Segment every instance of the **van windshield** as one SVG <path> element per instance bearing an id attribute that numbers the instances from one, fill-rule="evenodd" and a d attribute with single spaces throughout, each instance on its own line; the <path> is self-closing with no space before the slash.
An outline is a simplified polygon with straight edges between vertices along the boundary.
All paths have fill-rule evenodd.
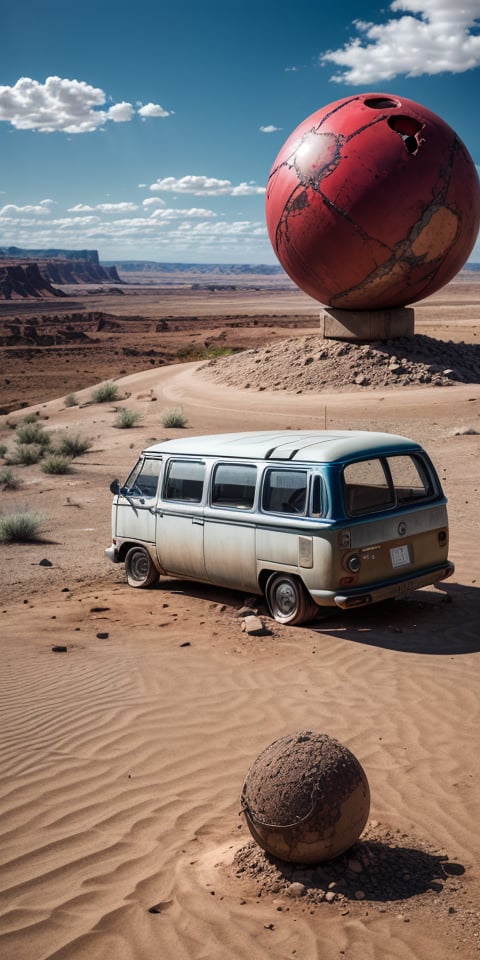
<path id="1" fill-rule="evenodd" d="M 156 496 L 161 465 L 161 460 L 157 459 L 141 458 L 138 462 L 127 479 L 125 484 L 125 488 L 129 494 L 152 498 Z"/>
<path id="2" fill-rule="evenodd" d="M 435 492 L 433 479 L 425 462 L 419 456 L 403 454 L 360 461 L 347 465 L 343 472 L 344 498 L 346 514 L 353 516 L 379 512 L 412 503 L 417 503 L 431 498 Z"/>

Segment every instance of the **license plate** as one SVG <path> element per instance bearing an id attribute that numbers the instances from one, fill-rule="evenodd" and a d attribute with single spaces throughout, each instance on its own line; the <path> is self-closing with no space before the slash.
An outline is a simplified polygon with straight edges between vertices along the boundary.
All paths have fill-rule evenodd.
<path id="1" fill-rule="evenodd" d="M 410 554 L 408 545 L 402 545 L 390 549 L 390 553 L 392 565 L 395 568 L 410 564 Z"/>

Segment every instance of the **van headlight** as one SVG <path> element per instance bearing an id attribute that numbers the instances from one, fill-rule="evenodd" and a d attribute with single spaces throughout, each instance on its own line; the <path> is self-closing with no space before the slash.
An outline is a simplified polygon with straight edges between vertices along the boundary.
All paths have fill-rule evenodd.
<path id="1" fill-rule="evenodd" d="M 357 553 L 353 553 L 345 558 L 344 563 L 345 566 L 350 572 L 355 574 L 359 572 L 361 564 L 361 556 Z"/>

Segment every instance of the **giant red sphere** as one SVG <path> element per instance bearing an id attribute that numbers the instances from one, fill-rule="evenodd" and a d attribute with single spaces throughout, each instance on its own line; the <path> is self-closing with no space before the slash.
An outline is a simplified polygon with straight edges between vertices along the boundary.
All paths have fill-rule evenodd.
<path id="1" fill-rule="evenodd" d="M 324 304 L 338 309 L 373 310 L 400 307 L 430 295 L 451 280 L 464 265 L 474 245 L 480 224 L 480 185 L 473 160 L 459 137 L 439 116 L 411 100 L 390 94 L 362 93 L 332 103 L 306 118 L 293 132 L 280 151 L 270 172 L 266 197 L 266 219 L 271 243 L 283 268 L 301 289 Z"/>

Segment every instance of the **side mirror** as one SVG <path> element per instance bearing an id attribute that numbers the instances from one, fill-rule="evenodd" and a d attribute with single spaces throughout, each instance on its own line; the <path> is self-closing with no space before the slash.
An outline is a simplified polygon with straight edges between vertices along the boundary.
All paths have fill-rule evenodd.
<path id="1" fill-rule="evenodd" d="M 120 484 L 118 479 L 114 479 L 111 483 L 110 486 L 110 490 L 112 494 L 117 495 L 119 494 L 120 490 Z"/>

